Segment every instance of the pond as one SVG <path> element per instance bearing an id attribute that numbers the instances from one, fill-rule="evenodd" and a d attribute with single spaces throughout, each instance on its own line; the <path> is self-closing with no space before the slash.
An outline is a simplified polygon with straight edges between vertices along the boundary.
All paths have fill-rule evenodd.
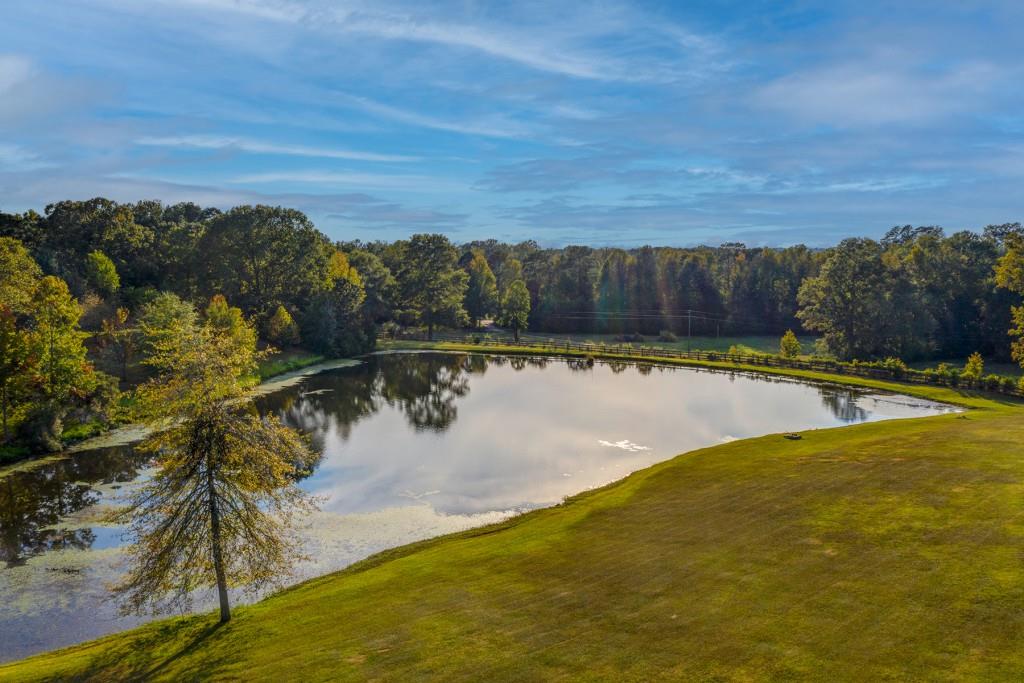
<path id="1" fill-rule="evenodd" d="M 374 355 L 355 366 L 313 375 L 292 386 L 258 399 L 258 407 L 307 432 L 323 455 L 317 469 L 300 485 L 321 498 L 321 510 L 310 517 L 303 533 L 311 560 L 299 566 L 295 581 L 338 569 L 386 548 L 503 519 L 518 512 L 558 503 L 566 496 L 619 479 L 633 471 L 693 449 L 752 436 L 946 412 L 950 407 L 917 399 L 773 377 L 635 364 L 472 354 L 402 353 Z M 123 570 L 122 529 L 106 525 L 102 516 L 149 473 L 147 459 L 129 446 L 113 446 L 0 473 L 0 662 L 74 643 L 138 624 L 139 619 L 119 617 L 106 588 Z"/>

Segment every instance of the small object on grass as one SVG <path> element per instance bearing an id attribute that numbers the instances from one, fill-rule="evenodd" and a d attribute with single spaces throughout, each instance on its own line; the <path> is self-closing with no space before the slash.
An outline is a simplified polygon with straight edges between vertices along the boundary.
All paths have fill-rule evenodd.
<path id="1" fill-rule="evenodd" d="M 803 437 L 799 434 L 795 433 L 784 434 L 784 438 L 790 440 L 801 440 L 802 438 Z"/>

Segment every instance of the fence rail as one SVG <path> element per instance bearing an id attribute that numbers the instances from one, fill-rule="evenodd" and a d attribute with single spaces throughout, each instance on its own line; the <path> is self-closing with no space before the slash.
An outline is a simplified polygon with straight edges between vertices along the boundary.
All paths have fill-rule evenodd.
<path id="1" fill-rule="evenodd" d="M 895 370 L 888 368 L 823 359 L 792 359 L 766 354 L 745 354 L 700 350 L 685 350 L 641 345 L 593 343 L 522 335 L 517 342 L 511 335 L 498 337 L 493 333 L 468 335 L 436 332 L 432 340 L 428 340 L 427 335 L 419 333 L 401 333 L 394 337 L 399 340 L 446 342 L 485 347 L 503 347 L 512 346 L 530 349 L 571 352 L 596 355 L 609 354 L 628 357 L 663 358 L 725 363 L 740 365 L 804 370 L 890 381 L 988 391 L 1013 396 L 1024 396 L 1017 384 L 983 378 L 977 379 L 906 369 Z"/>

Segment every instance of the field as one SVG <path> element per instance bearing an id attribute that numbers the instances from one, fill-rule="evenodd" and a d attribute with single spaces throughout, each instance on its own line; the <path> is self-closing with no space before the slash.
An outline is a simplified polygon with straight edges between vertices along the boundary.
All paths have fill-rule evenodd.
<path id="1" fill-rule="evenodd" d="M 751 352 L 762 353 L 779 353 L 779 336 L 748 335 L 746 336 L 692 337 L 689 342 L 689 349 L 726 352 L 733 346 L 739 347 L 745 353 Z M 523 334 L 524 338 L 540 340 L 554 339 L 585 343 L 589 342 L 612 345 L 620 343 L 614 339 L 619 335 L 609 334 L 571 333 L 538 333 L 536 334 Z M 687 337 L 679 336 L 676 341 L 659 341 L 657 335 L 644 336 L 643 346 L 681 350 L 686 350 L 688 346 Z M 806 352 L 813 349 L 814 339 L 805 338 L 801 340 Z"/>
<path id="2" fill-rule="evenodd" d="M 212 615 L 174 619 L 0 668 L 1 680 L 79 679 L 382 680 L 738 680 L 812 678 L 818 680 L 1021 680 L 1024 672 L 1024 408 L 1017 404 L 944 389 L 869 383 L 971 407 L 962 414 L 807 432 L 796 442 L 775 434 L 685 454 L 601 489 L 499 525 L 400 548 L 238 610 L 232 623 L 218 628 Z"/>

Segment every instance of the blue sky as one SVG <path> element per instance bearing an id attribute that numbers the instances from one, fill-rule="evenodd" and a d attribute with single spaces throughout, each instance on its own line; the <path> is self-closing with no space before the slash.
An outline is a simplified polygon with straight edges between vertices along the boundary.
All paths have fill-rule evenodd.
<path id="1" fill-rule="evenodd" d="M 602 245 L 719 243 L 828 245 L 850 235 L 878 236 L 894 224 L 938 224 L 952 230 L 1024 219 L 1024 2 L 619 2 L 411 3 L 299 0 L 0 0 L 0 210 L 20 211 L 65 198 L 159 199 L 222 206 L 260 202 L 299 207 L 335 239 L 392 239 L 423 231 L 444 232 L 458 242 L 480 238 Z"/>

